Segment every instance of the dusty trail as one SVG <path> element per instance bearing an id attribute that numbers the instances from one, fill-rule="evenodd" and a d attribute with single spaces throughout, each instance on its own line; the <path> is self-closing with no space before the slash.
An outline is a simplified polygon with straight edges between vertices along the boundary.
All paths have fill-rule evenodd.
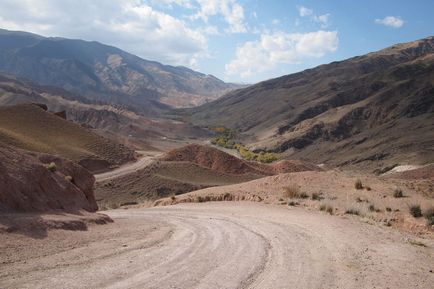
<path id="1" fill-rule="evenodd" d="M 147 155 L 143 156 L 138 160 L 135 162 L 126 164 L 120 167 L 108 172 L 97 174 L 94 175 L 97 182 L 104 181 L 106 180 L 115 178 L 129 174 L 144 168 L 148 166 L 158 157 L 162 155 L 163 154 L 159 154 L 155 155 Z"/>
<path id="2" fill-rule="evenodd" d="M 392 229 L 365 224 L 353 219 L 346 219 L 300 209 L 249 203 L 221 202 L 220 203 L 186 204 L 160 208 L 117 210 L 106 212 L 115 220 L 114 224 L 93 227 L 86 232 L 51 231 L 47 240 L 34 240 L 21 236 L 2 237 L 0 260 L 0 288 L 431 288 L 434 283 L 434 259 L 434 240 L 422 240 L 427 247 L 414 246 L 406 240 L 410 237 Z M 26 241 L 29 249 L 19 251 L 21 241 Z"/>

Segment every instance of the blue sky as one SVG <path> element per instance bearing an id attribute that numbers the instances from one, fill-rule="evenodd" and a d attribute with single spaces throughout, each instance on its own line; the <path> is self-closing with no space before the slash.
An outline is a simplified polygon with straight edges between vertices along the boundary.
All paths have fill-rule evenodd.
<path id="1" fill-rule="evenodd" d="M 94 40 L 113 45 L 147 59 L 154 60 L 167 64 L 186 66 L 208 74 L 212 74 L 226 81 L 251 83 L 295 72 L 329 62 L 367 53 L 401 42 L 405 42 L 434 35 L 434 0 L 403 1 L 399 0 L 368 0 L 360 1 L 338 0 L 309 0 L 303 1 L 279 0 L 93 0 L 0 0 L 0 28 L 28 31 L 48 36 L 57 36 Z"/>

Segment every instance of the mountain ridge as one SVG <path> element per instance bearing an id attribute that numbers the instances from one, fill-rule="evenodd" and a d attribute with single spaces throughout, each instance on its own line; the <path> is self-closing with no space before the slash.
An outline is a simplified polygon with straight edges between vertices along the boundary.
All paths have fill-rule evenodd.
<path id="1" fill-rule="evenodd" d="M 80 94 L 91 100 L 104 101 L 110 103 L 126 105 L 148 113 L 153 112 L 157 113 L 163 110 L 167 110 L 170 106 L 179 107 L 194 106 L 217 98 L 225 92 L 239 87 L 239 85 L 223 82 L 214 76 L 205 74 L 180 66 L 165 65 L 155 61 L 146 60 L 115 47 L 103 44 L 99 42 L 57 37 L 45 37 L 30 33 L 0 30 L 0 64 L 0 71 L 29 79 L 43 85 L 50 85 L 60 87 L 69 91 Z M 148 109 L 141 108 L 148 105 Z"/>
<path id="2" fill-rule="evenodd" d="M 378 161 L 378 166 L 388 166 L 403 162 L 407 155 L 409 162 L 434 162 L 434 154 L 429 147 L 434 141 L 429 135 L 429 130 L 433 128 L 434 86 L 434 37 L 428 37 L 421 40 L 394 45 L 383 50 L 320 66 L 297 73 L 265 81 L 230 93 L 213 102 L 188 110 L 186 114 L 193 124 L 205 126 L 223 126 L 240 132 L 240 136 L 254 150 L 266 150 L 284 153 L 293 158 L 299 157 L 308 161 L 314 160 L 340 166 L 357 164 Z M 390 152 L 386 153 L 387 127 L 396 129 L 397 146 Z M 411 129 L 420 139 L 400 136 L 398 127 Z M 413 149 L 408 148 L 410 139 L 420 141 Z M 383 147 L 379 150 L 377 142 L 383 142 Z M 339 157 L 339 153 L 344 151 L 346 156 Z M 330 159 L 331 154 L 338 157 L 334 160 Z M 368 148 L 357 150 L 369 143 Z M 398 157 L 398 152 L 404 153 L 402 157 Z M 340 146 L 353 148 L 349 149 L 339 148 Z"/>

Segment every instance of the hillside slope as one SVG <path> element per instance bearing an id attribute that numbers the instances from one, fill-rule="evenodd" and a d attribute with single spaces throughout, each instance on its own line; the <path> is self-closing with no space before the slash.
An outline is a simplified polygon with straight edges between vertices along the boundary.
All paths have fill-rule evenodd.
<path id="1" fill-rule="evenodd" d="M 0 29 L 0 71 L 30 79 L 44 85 L 53 85 L 82 95 L 89 99 L 118 104 L 127 105 L 141 112 L 154 114 L 166 110 L 168 105 L 178 107 L 185 107 L 198 105 L 217 98 L 229 90 L 240 86 L 226 83 L 210 75 L 206 75 L 187 68 L 164 65 L 154 61 L 145 60 L 114 47 L 109 46 L 96 42 L 58 38 L 47 38 L 29 33 L 10 31 Z"/>
<path id="2" fill-rule="evenodd" d="M 240 131 L 252 149 L 263 149 L 285 153 L 292 158 L 297 158 L 340 166 L 354 165 L 371 169 L 383 170 L 395 165 L 408 163 L 421 164 L 434 162 L 434 70 L 434 36 L 417 41 L 396 45 L 380 51 L 342 61 L 324 65 L 298 73 L 266 81 L 241 90 L 235 91 L 213 102 L 191 110 L 188 117 L 194 124 L 204 125 L 223 126 Z"/>
<path id="3" fill-rule="evenodd" d="M 83 209 L 92 212 L 96 211 L 97 207 L 93 193 L 94 176 L 82 167 L 70 161 L 50 155 L 30 152 L 13 148 L 6 145 L 0 141 L 0 212 L 41 212 L 59 210 L 73 212 Z M 56 165 L 56 171 L 50 171 L 47 167 L 53 161 Z"/>
<path id="4" fill-rule="evenodd" d="M 122 145 L 97 135 L 80 126 L 48 112 L 36 105 L 28 104 L 24 104 L 8 107 L 0 107 L 0 141 L 15 147 L 33 151 L 59 155 L 78 162 L 93 172 L 106 169 L 111 166 L 122 164 L 134 158 L 134 152 L 126 147 Z"/>

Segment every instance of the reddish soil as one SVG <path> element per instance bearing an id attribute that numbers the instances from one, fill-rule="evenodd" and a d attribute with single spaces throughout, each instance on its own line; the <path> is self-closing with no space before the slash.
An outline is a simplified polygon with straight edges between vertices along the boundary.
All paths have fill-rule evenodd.
<path id="1" fill-rule="evenodd" d="M 188 161 L 213 170 L 224 173 L 239 174 L 253 173 L 265 176 L 274 174 L 313 170 L 318 171 L 321 169 L 317 166 L 299 161 L 285 160 L 272 164 L 263 164 L 255 162 L 251 162 L 243 160 L 212 147 L 195 144 L 191 144 L 181 148 L 175 149 L 167 153 L 162 159 L 165 161 Z"/>
<path id="2" fill-rule="evenodd" d="M 93 193 L 94 176 L 82 167 L 68 160 L 50 155 L 31 152 L 12 148 L 0 143 L 0 212 L 28 212 L 35 211 L 39 212 L 55 210 L 69 211 L 86 210 L 91 212 L 98 210 Z M 48 166 L 52 163 L 56 165 L 50 170 Z"/>

